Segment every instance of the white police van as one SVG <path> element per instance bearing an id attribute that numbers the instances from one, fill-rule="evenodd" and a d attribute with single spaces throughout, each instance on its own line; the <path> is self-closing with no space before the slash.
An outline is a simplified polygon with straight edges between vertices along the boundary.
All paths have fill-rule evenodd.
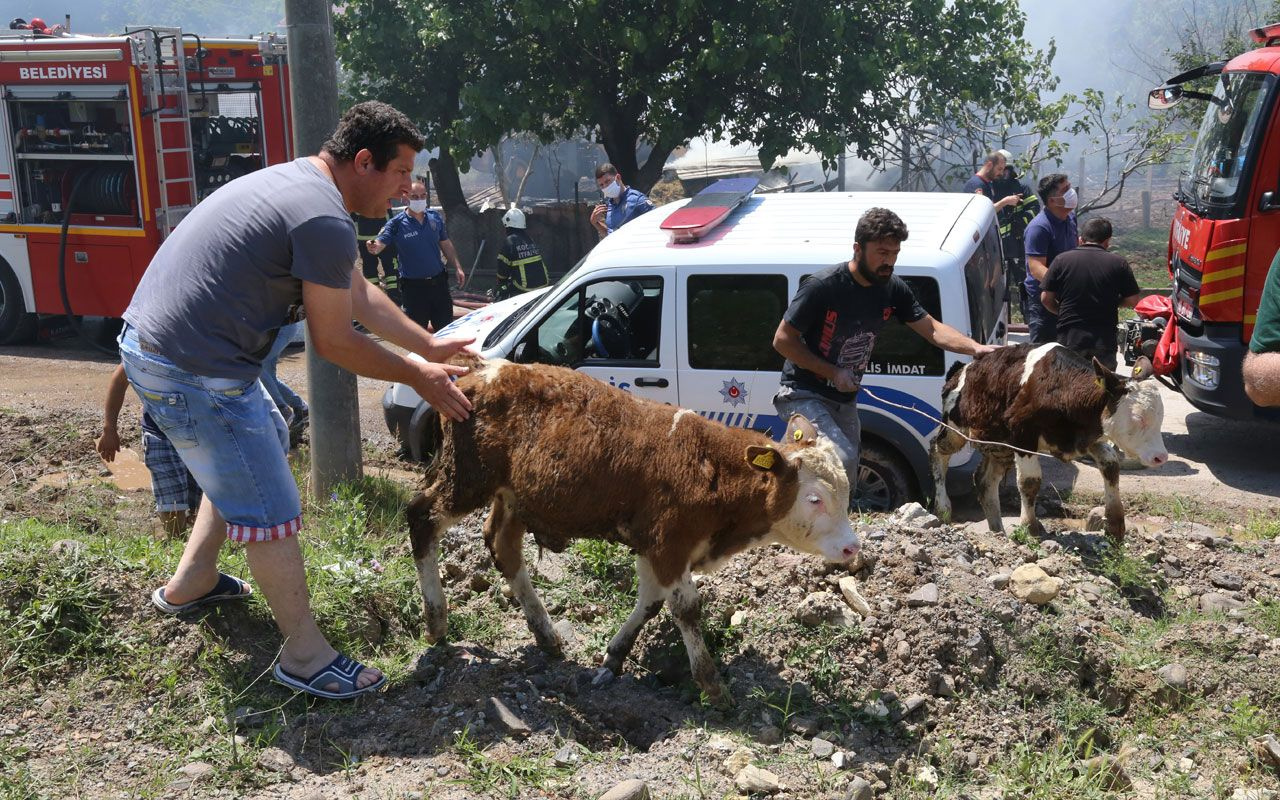
<path id="1" fill-rule="evenodd" d="M 922 306 L 936 318 L 985 343 L 1005 343 L 1005 284 L 996 216 L 991 202 L 978 195 L 953 193 L 808 193 L 754 195 L 696 243 L 676 244 L 660 224 L 685 203 L 666 204 L 634 220 L 607 237 L 552 287 L 511 298 L 469 313 L 441 331 L 441 335 L 475 336 L 483 356 L 566 365 L 636 395 L 687 408 L 728 425 L 755 428 L 779 438 L 785 427 L 772 405 L 784 359 L 772 348 L 773 334 L 801 280 L 812 272 L 851 259 L 856 222 L 869 207 L 888 207 L 902 218 L 910 231 L 894 270 L 912 287 Z M 945 371 L 958 357 L 937 349 L 895 319 L 889 320 L 876 343 L 858 401 L 862 425 L 862 459 L 857 501 L 862 508 L 877 510 L 933 496 L 927 449 L 936 426 Z M 421 461 L 434 451 L 432 411 L 409 386 L 395 384 L 384 393 L 383 404 L 388 426 L 401 442 L 404 454 Z M 976 456 L 968 447 L 952 458 L 957 491 L 968 491 Z"/>

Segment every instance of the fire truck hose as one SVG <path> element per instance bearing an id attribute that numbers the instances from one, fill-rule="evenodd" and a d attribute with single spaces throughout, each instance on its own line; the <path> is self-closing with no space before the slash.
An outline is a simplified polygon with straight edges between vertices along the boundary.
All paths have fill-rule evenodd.
<path id="1" fill-rule="evenodd" d="M 73 314 L 69 298 L 66 275 L 66 256 L 70 221 L 72 211 L 83 183 L 94 170 L 83 170 L 76 177 L 69 194 L 63 211 L 58 260 L 58 273 L 59 287 L 63 308 L 69 324 L 83 340 L 96 349 L 114 358 L 119 357 L 116 350 L 102 345 L 84 332 L 79 319 Z"/>

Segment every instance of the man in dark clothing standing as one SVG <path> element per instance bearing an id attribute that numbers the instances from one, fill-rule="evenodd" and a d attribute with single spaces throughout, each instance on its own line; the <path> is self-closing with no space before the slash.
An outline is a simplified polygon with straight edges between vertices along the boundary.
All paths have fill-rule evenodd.
<path id="1" fill-rule="evenodd" d="M 353 212 L 352 218 L 355 223 L 363 274 L 366 279 L 383 289 L 398 306 L 401 301 L 398 283 L 398 275 L 395 264 L 396 249 L 392 245 L 375 255 L 368 251 L 366 243 L 375 239 L 387 222 L 387 217 L 366 217 Z M 378 271 L 381 265 L 381 277 Z"/>
<path id="2" fill-rule="evenodd" d="M 453 306 L 449 288 L 449 275 L 444 258 L 453 267 L 459 287 L 465 283 L 465 276 L 441 215 L 427 206 L 427 191 L 424 182 L 414 181 L 408 194 L 408 208 L 388 221 L 376 239 L 365 243 L 369 252 L 376 256 L 393 243 L 399 253 L 401 285 L 405 311 L 409 318 L 425 328 L 430 324 L 437 333 L 453 321 Z"/>
<path id="3" fill-rule="evenodd" d="M 1023 320 L 1027 320 L 1026 295 L 1024 285 L 1026 274 L 1026 261 L 1024 247 L 1024 234 L 1028 225 L 1040 211 L 1040 202 L 1034 191 L 1022 181 L 1009 161 L 1010 155 L 1007 151 L 997 151 L 1005 157 L 1006 165 L 1003 173 L 992 182 L 992 193 L 997 200 L 1016 195 L 1022 198 L 1016 203 L 1000 210 L 998 219 L 1005 266 L 1007 291 L 1016 298 Z"/>
<path id="4" fill-rule="evenodd" d="M 511 208 L 502 216 L 507 235 L 502 249 L 499 254 L 493 299 L 502 300 L 527 291 L 549 285 L 548 271 L 539 249 L 526 232 L 527 223 L 525 213 L 517 208 Z"/>
<path id="5" fill-rule="evenodd" d="M 1006 157 L 999 150 L 988 153 L 978 171 L 965 182 L 962 192 L 981 194 L 993 202 L 997 212 L 1017 204 L 1021 199 L 1020 195 L 999 196 L 995 192 L 995 182 L 1004 172 L 1006 165 Z"/>
<path id="6" fill-rule="evenodd" d="M 1043 284 L 1041 300 L 1045 309 L 1058 315 L 1056 341 L 1090 358 L 1095 357 L 1109 369 L 1115 370 L 1117 365 L 1117 306 L 1134 307 L 1139 299 L 1139 288 L 1129 264 L 1121 256 L 1108 252 L 1112 231 L 1112 224 L 1106 218 L 1092 218 L 1081 227 L 1080 247 L 1056 257 Z"/>
<path id="7" fill-rule="evenodd" d="M 774 406 L 784 421 L 794 413 L 804 414 L 836 447 L 849 479 L 851 497 L 856 487 L 860 454 L 860 423 L 855 399 L 879 333 L 892 315 L 932 344 L 951 352 L 972 355 L 993 350 L 932 317 L 921 307 L 907 283 L 892 273 L 908 231 L 901 219 L 889 209 L 871 208 L 862 217 L 856 226 L 853 260 L 816 271 L 802 282 L 775 333 L 773 347 L 785 358 L 780 389 L 774 398 Z"/>
<path id="8" fill-rule="evenodd" d="M 1037 186 L 1045 208 L 1029 224 L 1024 235 L 1024 247 L 1027 260 L 1027 274 L 1024 284 L 1026 292 L 1026 318 L 1030 331 L 1030 341 L 1035 344 L 1043 344 L 1055 341 L 1057 317 L 1046 311 L 1040 300 L 1041 284 L 1055 258 L 1077 246 L 1078 237 L 1074 210 L 1078 204 L 1077 194 L 1064 173 L 1054 173 L 1042 178 Z"/>

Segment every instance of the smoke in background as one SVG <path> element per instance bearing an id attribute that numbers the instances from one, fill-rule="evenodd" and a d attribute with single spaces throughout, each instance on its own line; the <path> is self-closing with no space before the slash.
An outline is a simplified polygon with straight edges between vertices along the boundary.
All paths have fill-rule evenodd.
<path id="1" fill-rule="evenodd" d="M 16 16 L 28 20 L 37 16 L 50 25 L 63 23 L 65 14 L 71 14 L 72 31 L 81 34 L 122 34 L 126 25 L 178 27 L 203 36 L 238 36 L 283 30 L 284 20 L 284 0 L 118 0 L 104 3 L 99 0 L 62 0 L 56 4 L 43 0 L 19 0 L 7 4 L 4 23 Z"/>

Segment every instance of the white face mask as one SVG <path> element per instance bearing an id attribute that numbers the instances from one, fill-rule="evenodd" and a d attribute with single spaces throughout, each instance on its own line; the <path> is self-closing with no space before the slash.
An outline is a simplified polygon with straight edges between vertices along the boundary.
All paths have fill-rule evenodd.
<path id="1" fill-rule="evenodd" d="M 1073 187 L 1067 190 L 1062 196 L 1063 205 L 1067 209 L 1075 209 L 1078 205 L 1078 195 L 1075 188 Z"/>
<path id="2" fill-rule="evenodd" d="M 415 199 L 409 201 L 409 208 L 412 213 L 423 213 L 427 208 L 427 201 L 424 199 Z"/>
<path id="3" fill-rule="evenodd" d="M 607 199 L 616 199 L 621 194 L 622 188 L 616 177 L 614 180 L 603 188 L 602 192 Z"/>

